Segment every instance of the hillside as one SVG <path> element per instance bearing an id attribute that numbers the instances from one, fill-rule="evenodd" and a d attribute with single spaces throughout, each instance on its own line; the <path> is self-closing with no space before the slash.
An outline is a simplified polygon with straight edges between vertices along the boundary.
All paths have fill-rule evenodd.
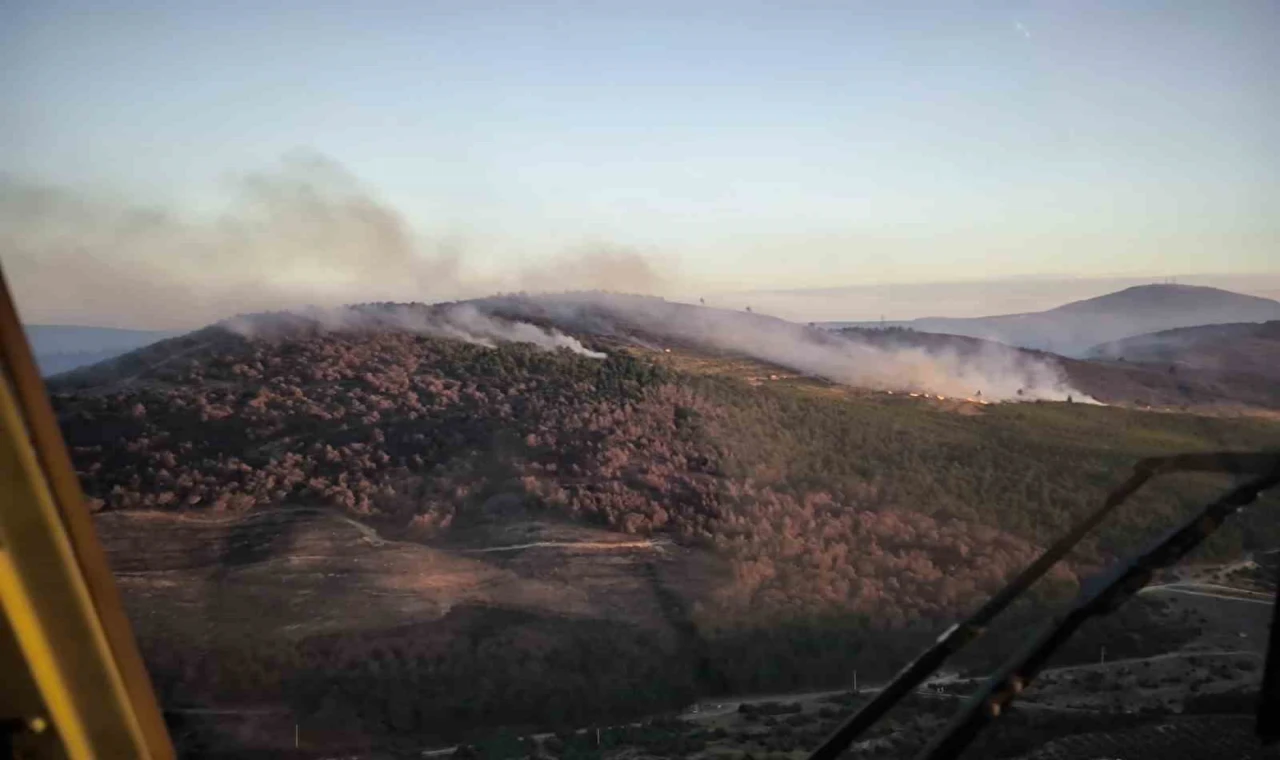
<path id="1" fill-rule="evenodd" d="M 1092 358 L 1148 365 L 1175 366 L 1180 370 L 1186 369 L 1228 375 L 1249 375 L 1280 382 L 1280 320 L 1261 323 L 1225 324 L 1175 329 L 1131 337 L 1094 346 L 1087 354 Z"/>
<path id="2" fill-rule="evenodd" d="M 1085 397 L 1107 404 L 1144 408 L 1193 410 L 1202 413 L 1243 413 L 1280 409 L 1280 346 L 1273 323 L 1249 324 L 1181 329 L 1109 343 L 1091 349 L 1085 359 L 1074 359 L 1029 349 L 1019 349 L 972 337 L 923 332 L 906 328 L 840 328 L 837 334 L 886 347 L 916 347 L 939 353 L 978 357 L 994 352 L 1013 353 L 1029 361 L 1053 366 L 1062 375 L 1065 386 L 1076 389 Z"/>
<path id="3" fill-rule="evenodd" d="M 975 337 L 1027 348 L 1045 350 L 1068 356 L 1083 356 L 1092 346 L 1141 334 L 1192 326 L 1248 322 L 1262 322 L 1280 319 L 1280 302 L 1204 286 L 1153 284 L 1133 287 L 1094 298 L 1069 303 L 1046 311 L 975 318 L 929 317 L 887 324 L 923 331 Z M 873 326 L 832 323 L 832 327 L 855 326 Z"/>
<path id="4" fill-rule="evenodd" d="M 695 695 L 839 687 L 855 667 L 868 679 L 888 676 L 913 651 L 990 592 L 1085 511 L 1141 456 L 1209 448 L 1263 449 L 1280 443 L 1280 425 L 1062 403 L 989 404 L 966 415 L 904 394 L 858 393 L 820 378 L 755 384 L 731 373 L 682 371 L 673 357 L 692 353 L 715 365 L 733 344 L 837 375 L 849 356 L 892 361 L 892 370 L 967 366 L 841 341 L 827 333 L 796 346 L 776 343 L 798 326 L 680 310 L 680 319 L 661 323 L 662 302 L 636 301 L 644 312 L 600 311 L 602 302 L 508 299 L 464 306 L 372 305 L 335 314 L 259 315 L 215 325 L 52 380 L 53 401 L 167 706 L 184 708 L 273 707 L 328 731 L 335 745 L 392 737 L 456 738 L 480 727 L 578 725 L 687 704 Z M 1078 575 L 1133 547 L 1221 485 L 1213 478 L 1179 478 L 1144 491 L 1044 587 L 1040 598 L 1005 621 L 1014 636 L 1046 612 L 1043 603 L 1073 591 Z M 1204 556 L 1233 557 L 1246 548 L 1275 546 L 1279 526 L 1264 507 L 1227 526 Z M 963 661 L 980 668 L 1010 644 L 995 633 Z M 1127 645 L 1140 652 L 1161 636 L 1138 613 Z"/>

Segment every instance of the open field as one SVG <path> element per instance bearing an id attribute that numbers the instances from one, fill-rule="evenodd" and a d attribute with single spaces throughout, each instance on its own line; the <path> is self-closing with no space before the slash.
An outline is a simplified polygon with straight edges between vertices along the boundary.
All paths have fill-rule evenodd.
<path id="1" fill-rule="evenodd" d="M 455 549 L 383 538 L 368 526 L 323 508 L 288 508 L 239 516 L 135 512 L 107 513 L 96 519 L 140 636 L 182 635 L 194 644 L 209 637 L 278 636 L 301 639 L 314 635 L 386 628 L 442 619 L 452 608 L 476 605 L 527 610 L 567 617 L 598 618 L 662 628 L 663 615 L 637 566 L 678 563 L 683 552 L 666 542 L 629 540 L 620 534 L 561 523 L 505 525 L 489 537 L 494 543 L 476 547 L 477 531 Z"/>

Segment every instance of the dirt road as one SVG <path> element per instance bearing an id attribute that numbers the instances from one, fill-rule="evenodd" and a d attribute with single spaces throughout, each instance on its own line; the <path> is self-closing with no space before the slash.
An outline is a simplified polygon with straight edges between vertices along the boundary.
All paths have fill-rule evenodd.
<path id="1" fill-rule="evenodd" d="M 610 542 L 539 541 L 527 543 L 472 549 L 465 549 L 455 550 L 461 553 L 488 553 L 512 551 L 533 548 L 566 548 L 580 550 L 650 549 L 661 551 L 666 546 L 670 545 L 671 541 L 663 539 L 653 540 Z"/>

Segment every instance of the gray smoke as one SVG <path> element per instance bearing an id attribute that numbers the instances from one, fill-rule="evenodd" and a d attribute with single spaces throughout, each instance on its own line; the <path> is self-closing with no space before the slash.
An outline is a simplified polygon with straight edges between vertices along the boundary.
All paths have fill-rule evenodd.
<path id="1" fill-rule="evenodd" d="M 232 183 L 230 200 L 222 212 L 211 217 L 189 217 L 163 207 L 141 205 L 115 196 L 101 196 L 0 175 L 0 260 L 26 322 L 193 329 L 231 314 L 370 301 L 431 301 L 519 290 L 555 288 L 625 288 L 634 292 L 653 292 L 667 281 L 649 257 L 606 243 L 583 246 L 549 262 L 488 275 L 477 270 L 462 239 L 424 236 L 341 166 L 321 156 L 303 153 L 289 155 L 273 170 L 245 176 Z"/>
<path id="2" fill-rule="evenodd" d="M 191 328 L 237 313 L 310 308 L 309 318 L 341 328 L 362 312 L 339 308 L 341 304 L 362 301 L 431 301 L 515 290 L 584 289 L 655 291 L 671 283 L 646 256 L 603 243 L 570 252 L 558 260 L 487 277 L 472 270 L 462 241 L 418 235 L 404 218 L 334 162 L 315 155 L 293 155 L 272 171 L 240 178 L 226 211 L 211 219 L 190 219 L 173 211 L 0 177 L 0 251 L 8 280 L 27 321 Z M 1055 364 L 996 346 L 965 353 L 943 349 L 877 346 L 762 316 L 669 303 L 661 300 L 588 293 L 556 297 L 484 299 L 473 307 L 403 311 L 401 328 L 487 345 L 514 340 L 596 356 L 566 332 L 606 335 L 623 332 L 632 344 L 659 346 L 673 340 L 730 351 L 849 385 L 966 396 L 981 390 L 985 399 L 1084 397 L 1067 386 Z M 553 321 L 559 332 L 527 323 L 536 315 Z M 261 322 L 238 321 L 237 330 L 260 330 Z"/>

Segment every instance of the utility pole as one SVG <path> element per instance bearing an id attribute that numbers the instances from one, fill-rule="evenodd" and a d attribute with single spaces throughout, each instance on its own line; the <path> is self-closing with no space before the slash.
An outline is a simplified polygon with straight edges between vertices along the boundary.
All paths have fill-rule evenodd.
<path id="1" fill-rule="evenodd" d="M 299 725 L 295 721 L 295 749 L 299 749 Z"/>
<path id="2" fill-rule="evenodd" d="M 1102 645 L 1100 652 L 1100 665 L 1105 663 L 1105 645 Z"/>
<path id="3" fill-rule="evenodd" d="M 853 672 L 853 691 L 856 695 L 858 692 L 857 672 L 856 668 Z"/>

